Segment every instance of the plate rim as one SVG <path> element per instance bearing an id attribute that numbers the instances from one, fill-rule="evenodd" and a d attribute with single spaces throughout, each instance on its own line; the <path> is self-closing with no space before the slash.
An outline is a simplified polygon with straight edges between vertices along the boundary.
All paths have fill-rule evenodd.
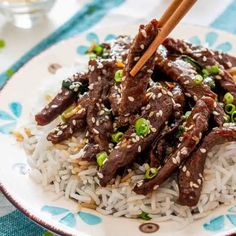
<path id="1" fill-rule="evenodd" d="M 57 234 L 61 235 L 70 236 L 74 236 L 74 234 L 71 234 L 66 231 L 51 224 L 46 222 L 43 218 L 38 217 L 35 213 L 31 213 L 23 206 L 19 203 L 17 199 L 12 196 L 8 191 L 6 186 L 0 181 L 0 191 L 1 191 L 3 195 L 13 206 L 27 217 L 27 218 L 41 227 L 45 228 L 45 229 Z M 32 58 L 26 63 L 8 79 L 4 85 L 0 89 L 0 93 L 5 89 L 10 81 L 24 68 L 30 64 L 33 60 L 36 60 L 47 53 L 54 48 L 59 46 L 65 43 L 70 43 L 70 42 L 75 40 L 90 32 L 94 32 L 98 33 L 102 31 L 106 31 L 110 29 L 113 30 L 113 27 L 107 27 L 101 28 L 100 26 L 99 28 L 92 30 L 88 30 L 78 35 L 75 35 L 66 39 L 60 41 L 56 43 L 50 47 L 41 52 Z M 236 35 L 232 33 L 222 30 L 211 27 L 198 25 L 196 24 L 181 23 L 179 27 L 192 27 L 200 29 L 211 30 L 219 33 L 220 34 L 224 34 L 236 38 Z M 221 233 L 224 233 L 222 234 L 236 232 L 235 230 L 227 230 Z M 141 24 L 136 23 L 138 24 L 133 24 L 129 26 L 129 28 L 136 27 L 137 27 Z M 122 29 L 122 26 L 118 27 Z"/>

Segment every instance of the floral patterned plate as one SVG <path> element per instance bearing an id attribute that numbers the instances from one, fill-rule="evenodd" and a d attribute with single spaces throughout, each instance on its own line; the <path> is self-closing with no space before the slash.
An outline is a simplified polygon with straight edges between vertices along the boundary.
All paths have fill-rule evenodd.
<path id="1" fill-rule="evenodd" d="M 134 236 L 143 236 L 147 234 L 154 235 L 170 235 L 174 233 L 177 236 L 190 235 L 228 235 L 236 230 L 236 206 L 224 206 L 219 208 L 203 219 L 197 221 L 183 228 L 181 224 L 170 222 L 159 223 L 154 221 L 146 222 L 142 220 L 133 220 L 122 218 L 115 218 L 111 216 L 104 216 L 94 211 L 84 209 L 79 212 L 77 205 L 74 201 L 56 197 L 53 193 L 46 192 L 29 178 L 28 173 L 29 168 L 26 161 L 26 154 L 16 144 L 10 133 L 16 126 L 20 119 L 25 121 L 33 107 L 32 99 L 37 95 L 38 88 L 43 83 L 60 67 L 70 67 L 81 63 L 84 59 L 83 55 L 91 41 L 105 41 L 114 37 L 119 34 L 129 34 L 134 35 L 137 31 L 137 27 L 127 27 L 120 29 L 103 29 L 96 33 L 90 32 L 80 36 L 61 42 L 33 59 L 18 72 L 11 79 L 0 93 L 0 147 L 1 153 L 0 158 L 1 162 L 0 167 L 0 185 L 1 189 L 8 199 L 19 209 L 31 219 L 41 225 L 56 233 L 64 235 L 95 236 L 121 236 L 125 235 Z M 226 33 L 211 29 L 194 26 L 182 25 L 172 34 L 176 37 L 186 39 L 197 44 L 203 44 L 209 47 L 233 53 L 236 53 L 236 36 Z"/>

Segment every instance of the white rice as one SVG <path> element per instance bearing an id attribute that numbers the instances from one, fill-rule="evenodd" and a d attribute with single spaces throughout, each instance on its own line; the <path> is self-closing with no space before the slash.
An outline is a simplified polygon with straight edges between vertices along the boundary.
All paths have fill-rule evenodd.
<path id="1" fill-rule="evenodd" d="M 35 182 L 44 186 L 49 191 L 55 191 L 59 197 L 63 196 L 73 199 L 83 206 L 83 204 L 94 206 L 99 213 L 106 215 L 112 215 L 118 218 L 122 216 L 135 218 L 143 211 L 149 213 L 151 217 L 155 219 L 159 222 L 171 220 L 183 223 L 188 223 L 196 219 L 202 218 L 221 204 L 232 204 L 236 198 L 236 144 L 231 143 L 214 149 L 209 154 L 206 163 L 206 169 L 204 175 L 205 179 L 201 197 L 197 206 L 192 209 L 178 205 L 176 201 L 178 197 L 178 187 L 174 177 L 165 182 L 161 187 L 149 195 L 145 196 L 135 194 L 132 190 L 136 183 L 143 179 L 144 173 L 148 166 L 146 165 L 141 166 L 135 163 L 132 168 L 133 174 L 129 179 L 124 182 L 120 182 L 123 178 L 117 177 L 113 184 L 103 188 L 99 185 L 96 166 L 93 164 L 89 166 L 85 161 L 78 164 L 80 155 L 73 150 L 82 142 L 83 134 L 77 135 L 63 143 L 63 145 L 53 145 L 46 140 L 47 133 L 57 125 L 58 120 L 45 127 L 38 127 L 33 120 L 27 124 L 33 136 L 29 137 L 22 131 L 24 138 L 22 145 L 26 152 L 30 154 L 28 161 L 31 168 L 30 176 Z M 36 110 L 40 110 L 44 102 L 40 102 Z M 61 82 L 61 79 L 55 80 L 57 84 Z"/>

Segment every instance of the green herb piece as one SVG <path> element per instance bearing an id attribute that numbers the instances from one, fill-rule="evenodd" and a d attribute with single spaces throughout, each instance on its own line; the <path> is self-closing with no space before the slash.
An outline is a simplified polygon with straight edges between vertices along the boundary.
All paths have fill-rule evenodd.
<path id="1" fill-rule="evenodd" d="M 207 69 L 207 70 L 210 75 L 215 75 L 219 74 L 219 70 L 220 72 L 219 67 L 218 65 L 214 65 L 210 67 Z"/>
<path id="2" fill-rule="evenodd" d="M 122 81 L 123 74 L 123 70 L 119 70 L 117 71 L 116 72 L 114 78 L 114 79 L 117 83 L 121 83 Z"/>
<path id="3" fill-rule="evenodd" d="M 193 80 L 194 80 L 195 85 L 201 85 L 203 80 L 203 77 L 202 76 L 198 74 L 198 75 L 195 76 Z"/>
<path id="4" fill-rule="evenodd" d="M 147 221 L 152 219 L 149 215 L 149 214 L 143 211 L 142 212 L 139 216 L 139 218 L 140 218 Z"/>
<path id="5" fill-rule="evenodd" d="M 226 104 L 225 108 L 225 112 L 230 115 L 234 112 L 236 108 L 235 105 L 231 104 Z"/>
<path id="6" fill-rule="evenodd" d="M 139 118 L 135 123 L 135 130 L 137 135 L 142 136 L 146 136 L 150 131 L 150 122 L 147 120 L 143 118 Z"/>
<path id="7" fill-rule="evenodd" d="M 89 54 L 89 59 L 92 60 L 93 60 L 97 59 L 97 55 L 95 54 L 91 54 L 90 56 Z"/>
<path id="8" fill-rule="evenodd" d="M 146 179 L 150 179 L 154 178 L 157 174 L 158 173 L 158 169 L 153 167 L 148 169 L 147 169 L 145 173 L 145 177 Z"/>
<path id="9" fill-rule="evenodd" d="M 191 57 L 186 55 L 182 55 L 181 58 L 185 61 L 191 64 L 196 70 L 200 75 L 201 71 L 202 73 L 203 67 L 201 64 Z"/>
<path id="10" fill-rule="evenodd" d="M 104 53 L 103 52 L 104 47 L 102 45 L 96 44 L 95 43 L 93 50 L 93 51 L 96 55 L 100 56 Z"/>
<path id="11" fill-rule="evenodd" d="M 52 232 L 46 231 L 43 233 L 43 236 L 54 236 L 54 234 L 50 233 Z"/>
<path id="12" fill-rule="evenodd" d="M 225 104 L 232 104 L 234 100 L 234 99 L 233 95 L 229 92 L 227 92 L 224 96 L 223 100 Z"/>
<path id="13" fill-rule="evenodd" d="M 107 153 L 104 151 L 99 153 L 96 155 L 96 157 L 97 163 L 99 167 L 102 167 L 105 161 L 108 157 Z"/>
<path id="14" fill-rule="evenodd" d="M 114 143 L 118 143 L 122 137 L 123 135 L 123 133 L 121 132 L 117 132 L 113 134 L 112 135 L 112 140 Z"/>
<path id="15" fill-rule="evenodd" d="M 181 125 L 178 127 L 178 131 L 175 136 L 178 140 L 180 137 L 181 137 L 185 130 L 185 127 Z"/>
<path id="16" fill-rule="evenodd" d="M 231 113 L 231 122 L 235 123 L 236 121 L 236 111 L 233 111 L 232 115 Z"/>
<path id="17" fill-rule="evenodd" d="M 190 116 L 191 112 L 192 111 L 187 111 L 184 116 L 185 120 L 186 119 Z"/>
<path id="18" fill-rule="evenodd" d="M 225 113 L 224 118 L 225 123 L 230 123 L 231 119 L 232 118 L 228 115 L 226 114 Z"/>

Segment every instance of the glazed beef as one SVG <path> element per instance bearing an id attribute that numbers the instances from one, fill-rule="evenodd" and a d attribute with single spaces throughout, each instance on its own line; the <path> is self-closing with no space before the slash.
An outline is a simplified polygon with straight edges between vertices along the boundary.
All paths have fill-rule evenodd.
<path id="1" fill-rule="evenodd" d="M 164 45 L 169 51 L 181 54 L 185 54 L 191 57 L 197 61 L 205 68 L 216 65 L 219 67 L 219 74 L 214 76 L 214 77 L 221 87 L 228 92 L 230 92 L 235 98 L 236 96 L 236 85 L 231 75 L 225 70 L 224 66 L 225 66 L 227 70 L 228 69 L 232 67 L 232 63 L 228 61 L 228 63 L 224 64 L 225 65 L 223 66 L 219 64 L 219 63 L 215 57 L 219 57 L 219 55 L 223 55 L 224 54 L 219 54 L 215 56 L 214 52 L 208 49 L 201 46 L 194 46 L 182 40 L 177 40 L 169 38 L 165 40 Z M 225 57 L 225 59 L 230 59 L 230 57 Z M 233 59 L 235 58 L 231 57 L 232 61 Z M 235 102 L 236 105 L 236 99 L 234 102 Z"/>
<path id="2" fill-rule="evenodd" d="M 74 133 L 79 131 L 85 128 L 86 126 L 86 121 L 85 119 L 87 110 L 89 103 L 89 98 L 87 94 L 86 94 L 82 97 L 81 97 L 77 105 L 78 110 L 77 110 L 75 114 L 70 117 L 65 123 L 61 123 L 53 130 L 48 134 L 47 139 L 47 140 L 53 142 L 51 143 L 55 144 L 59 143 L 71 137 Z"/>
<path id="3" fill-rule="evenodd" d="M 203 84 L 197 85 L 194 81 L 194 79 L 197 74 L 196 70 L 195 69 L 190 63 L 186 62 L 179 57 L 174 57 L 168 58 L 165 54 L 160 51 L 157 53 L 156 60 L 156 67 L 161 70 L 164 74 L 168 75 L 171 79 L 179 84 L 187 97 L 191 97 L 196 101 L 200 99 L 204 96 L 211 97 L 214 99 L 218 96 L 213 92 L 211 91 L 210 87 L 205 84 Z"/>
<path id="4" fill-rule="evenodd" d="M 123 79 L 121 89 L 121 100 L 119 106 L 119 111 L 120 115 L 132 114 L 140 110 L 145 101 L 145 95 L 151 76 L 153 72 L 155 62 L 154 61 L 155 56 L 153 55 L 141 69 L 134 78 L 130 74 L 130 72 L 139 59 L 144 53 L 150 45 L 158 33 L 158 23 L 155 19 L 145 26 L 143 25 L 140 26 L 138 35 L 135 38 L 130 48 L 127 59 L 127 62 L 123 71 Z"/>
<path id="5" fill-rule="evenodd" d="M 163 127 L 165 123 L 170 117 L 172 113 L 173 109 L 173 104 L 172 99 L 165 89 L 160 86 L 153 86 L 148 92 L 153 94 L 148 97 L 148 104 L 140 116 L 149 120 L 151 128 L 150 132 L 146 137 L 141 137 L 136 134 L 134 126 L 130 126 L 128 130 L 123 136 L 121 140 L 115 148 L 110 154 L 108 159 L 105 163 L 101 170 L 102 177 L 100 180 L 101 185 L 104 186 L 113 178 L 117 171 L 119 169 L 133 162 L 138 155 L 140 153 L 148 147 L 149 147 L 154 140 L 157 136 L 159 132 Z"/>
<path id="6" fill-rule="evenodd" d="M 164 164 L 159 170 L 157 175 L 153 179 L 144 181 L 135 186 L 134 191 L 139 194 L 147 194 L 152 191 L 156 189 L 168 178 L 169 178 L 172 173 L 176 171 L 183 161 L 185 161 L 198 144 L 201 138 L 203 133 L 207 131 L 208 127 L 208 121 L 210 117 L 211 112 L 207 105 L 205 101 L 211 100 L 214 103 L 214 99 L 207 97 L 209 98 L 203 98 L 197 101 L 197 102 L 186 122 L 185 131 L 177 147 L 169 156 Z"/>
<path id="7" fill-rule="evenodd" d="M 83 73 L 77 73 L 70 78 L 64 81 L 65 86 L 63 86 L 61 92 L 57 94 L 53 100 L 40 112 L 36 114 L 35 119 L 38 125 L 39 125 L 43 126 L 48 124 L 55 119 L 77 100 L 77 94 L 81 92 L 80 88 L 84 88 L 82 90 L 83 93 L 85 91 L 88 85 L 88 81 L 87 74 Z M 72 87 L 69 86 L 72 85 Z M 73 85 L 74 82 L 74 87 Z"/>
<path id="8" fill-rule="evenodd" d="M 178 180 L 179 188 L 179 198 L 178 202 L 183 205 L 186 205 L 191 207 L 197 205 L 200 197 L 201 192 L 204 179 L 203 176 L 204 168 L 207 154 L 214 146 L 230 142 L 236 141 L 236 126 L 227 126 L 229 127 L 214 128 L 203 140 L 201 144 L 197 150 L 190 157 L 183 166 L 180 171 Z"/>

